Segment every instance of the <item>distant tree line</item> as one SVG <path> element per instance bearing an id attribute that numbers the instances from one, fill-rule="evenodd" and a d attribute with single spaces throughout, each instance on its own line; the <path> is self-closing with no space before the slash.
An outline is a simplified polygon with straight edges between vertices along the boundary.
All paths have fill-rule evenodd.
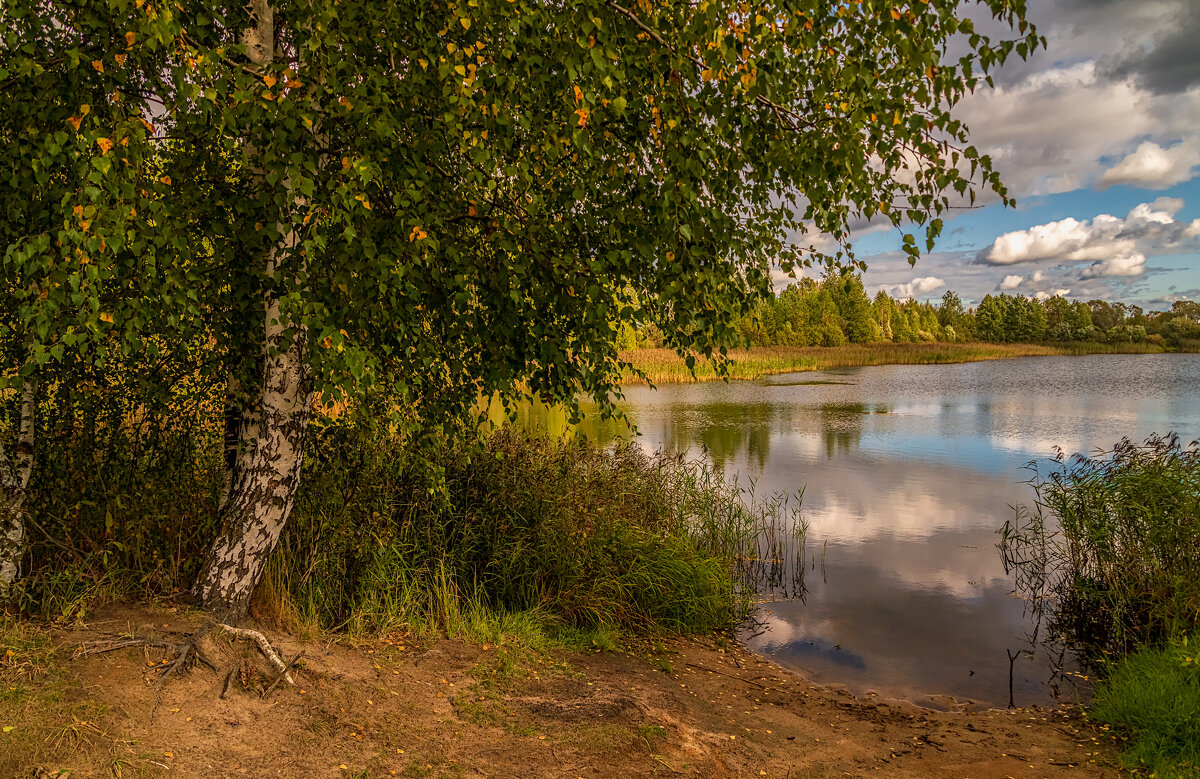
<path id="1" fill-rule="evenodd" d="M 982 341 L 997 343 L 1023 343 L 1085 341 L 1108 343 L 1146 343 L 1172 348 L 1200 346 L 1200 302 L 1185 300 L 1175 302 L 1169 310 L 1146 312 L 1140 306 L 1102 300 L 1070 301 L 1059 295 L 1040 300 L 1019 295 L 986 295 L 976 308 L 966 308 L 957 292 L 947 290 L 939 303 L 894 298 L 882 289 L 871 299 L 858 273 L 831 271 L 821 279 L 803 278 L 760 302 L 737 326 L 748 344 L 754 346 L 837 346 L 849 344 Z M 635 331 L 627 327 L 619 335 L 620 348 L 659 346 L 661 336 L 651 328 Z"/>

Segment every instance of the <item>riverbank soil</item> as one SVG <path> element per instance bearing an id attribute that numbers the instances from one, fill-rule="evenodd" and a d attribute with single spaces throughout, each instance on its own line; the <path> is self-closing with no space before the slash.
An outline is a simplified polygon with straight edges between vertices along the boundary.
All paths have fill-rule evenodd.
<path id="1" fill-rule="evenodd" d="M 1099 732 L 1060 711 L 936 712 L 901 702 L 856 700 L 843 692 L 818 687 L 718 638 L 657 642 L 561 655 L 514 651 L 506 646 L 455 641 L 414 642 L 401 632 L 353 645 L 324 635 L 311 640 L 263 629 L 287 660 L 304 651 L 295 668 L 296 684 L 261 694 L 275 677 L 252 642 L 205 636 L 200 645 L 219 672 L 201 666 L 170 676 L 157 695 L 152 684 L 161 676 L 165 650 L 134 646 L 81 657 L 79 647 L 131 636 L 172 641 L 202 625 L 202 615 L 159 606 L 111 607 L 70 630 L 4 622 L 0 727 L 0 777 L 87 777 L 667 777 L 1041 777 L 1112 776 L 1113 753 Z"/>

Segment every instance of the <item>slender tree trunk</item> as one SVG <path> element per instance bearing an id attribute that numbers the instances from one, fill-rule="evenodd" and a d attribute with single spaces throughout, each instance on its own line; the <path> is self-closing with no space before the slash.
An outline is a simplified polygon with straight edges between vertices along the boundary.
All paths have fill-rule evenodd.
<path id="1" fill-rule="evenodd" d="M 256 424 L 241 424 L 242 437 L 224 503 L 220 510 L 222 529 L 209 552 L 194 589 L 203 606 L 225 621 L 234 622 L 243 616 L 293 506 L 299 484 L 311 398 L 305 333 L 294 331 L 290 345 L 282 342 L 289 328 L 282 322 L 277 301 L 268 302 L 261 399 Z"/>
<path id="2" fill-rule="evenodd" d="M 0 440 L 0 597 L 6 597 L 20 575 L 20 561 L 24 548 L 25 523 L 26 515 L 25 506 L 26 489 L 32 470 L 35 427 L 37 382 L 32 378 L 26 378 L 24 382 L 19 413 L 18 434 L 13 458 L 9 458 Z"/>
<path id="3" fill-rule="evenodd" d="M 293 506 L 299 483 L 311 399 L 306 332 L 282 315 L 278 299 L 269 291 L 264 300 L 265 318 L 256 402 L 247 405 L 230 398 L 239 413 L 226 416 L 227 437 L 236 429 L 237 447 L 226 448 L 226 483 L 220 506 L 221 530 L 204 563 L 193 590 L 205 608 L 224 621 L 235 622 L 243 617 Z M 248 57 L 258 65 L 268 65 L 274 58 L 273 14 L 268 0 L 252 0 L 253 25 L 243 35 Z M 285 254 L 293 250 L 298 237 L 289 228 L 282 240 L 265 258 L 266 276 L 275 274 Z M 256 151 L 250 146 L 246 151 L 256 176 L 264 174 L 253 161 Z M 241 393 L 241 386 L 230 388 Z"/>

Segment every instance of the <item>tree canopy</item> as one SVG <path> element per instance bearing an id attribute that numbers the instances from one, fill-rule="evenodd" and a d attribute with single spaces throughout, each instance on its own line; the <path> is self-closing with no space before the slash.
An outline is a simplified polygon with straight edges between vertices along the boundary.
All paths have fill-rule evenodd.
<path id="1" fill-rule="evenodd" d="M 953 108 L 1005 58 L 1040 44 L 1019 0 L 985 0 L 977 6 L 1011 26 L 1013 38 L 997 41 L 980 34 L 958 3 L 895 0 L 741 2 L 464 0 L 366 3 L 312 0 L 223 5 L 202 0 L 11 0 L 0 9 L 0 166 L 3 360 L 0 380 L 13 387 L 100 370 L 117 360 L 148 366 L 170 363 L 226 388 L 241 454 L 290 424 L 300 431 L 287 456 L 300 458 L 310 396 L 360 399 L 384 389 L 394 418 L 424 431 L 463 414 L 481 395 L 533 393 L 570 402 L 583 393 L 607 403 L 626 368 L 615 345 L 620 326 L 654 323 L 669 345 L 717 357 L 739 337 L 738 321 L 769 288 L 772 265 L 854 262 L 848 226 L 860 218 L 885 218 L 902 230 L 911 257 L 937 237 L 945 209 L 984 190 L 1009 201 L 989 159 L 974 149 Z M 284 522 L 289 500 L 281 493 L 224 511 L 275 501 Z M 837 250 L 817 251 L 815 233 L 833 237 Z M 269 399 L 291 385 L 287 402 Z"/>

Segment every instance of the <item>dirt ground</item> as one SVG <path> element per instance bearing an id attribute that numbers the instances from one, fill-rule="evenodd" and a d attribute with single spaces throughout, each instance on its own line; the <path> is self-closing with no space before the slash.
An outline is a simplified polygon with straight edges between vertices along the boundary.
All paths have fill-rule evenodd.
<path id="1" fill-rule="evenodd" d="M 936 712 L 898 701 L 860 700 L 840 691 L 822 688 L 720 639 L 688 640 L 553 656 L 446 640 L 418 645 L 398 634 L 354 646 L 327 638 L 308 641 L 264 630 L 287 660 L 302 651 L 294 688 L 282 683 L 265 698 L 260 694 L 274 676 L 250 642 L 208 637 L 203 645 L 219 672 L 200 666 L 169 678 L 157 698 L 152 685 L 161 673 L 164 650 L 135 647 L 77 657 L 80 645 L 123 635 L 176 639 L 200 625 L 202 617 L 159 606 L 114 607 L 72 630 L 22 628 L 21 638 L 8 637 L 0 674 L 0 777 L 413 777 L 828 777 L 861 776 L 970 778 L 1112 776 L 1113 754 L 1105 737 L 1068 713 L 1039 710 Z M 228 669 L 234 669 L 225 698 L 220 698 Z"/>

